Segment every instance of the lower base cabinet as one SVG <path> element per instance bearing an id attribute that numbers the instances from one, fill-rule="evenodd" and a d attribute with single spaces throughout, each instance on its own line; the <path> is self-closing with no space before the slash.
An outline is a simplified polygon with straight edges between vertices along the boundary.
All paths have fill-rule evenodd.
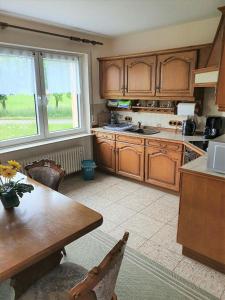
<path id="1" fill-rule="evenodd" d="M 180 205 L 179 210 L 178 225 L 177 242 L 183 246 L 183 254 L 211 267 L 221 272 L 225 273 L 225 192 L 225 178 L 208 175 L 204 173 L 199 173 L 182 170 L 181 177 L 182 182 L 181 187 Z"/>
<path id="2" fill-rule="evenodd" d="M 106 139 L 98 138 L 95 139 L 94 153 L 95 159 L 97 163 L 97 164 L 100 168 L 111 172 L 115 172 L 116 170 L 115 148 L 115 141 Z"/>
<path id="3" fill-rule="evenodd" d="M 147 182 L 161 187 L 170 189 L 175 191 L 179 191 L 180 178 L 179 167 L 181 166 L 182 158 L 182 153 L 169 150 L 165 150 L 164 148 L 152 147 L 146 147 L 145 156 L 145 182 Z"/>
<path id="4" fill-rule="evenodd" d="M 116 142 L 116 173 L 125 176 L 136 179 L 136 180 L 143 181 L 144 179 L 144 146 L 139 145 L 135 145 L 121 142 Z"/>
<path id="5" fill-rule="evenodd" d="M 182 164 L 182 153 L 183 148 L 181 144 L 171 142 L 150 140 L 139 139 L 136 137 L 129 137 L 127 138 L 123 135 L 118 135 L 112 137 L 108 136 L 106 138 L 98 137 L 95 140 L 95 159 L 99 167 L 104 170 L 135 179 L 140 181 L 144 181 L 148 183 L 175 191 L 179 191 L 180 179 L 180 174 L 179 169 Z M 121 139 L 125 141 L 118 141 L 119 139 Z"/>

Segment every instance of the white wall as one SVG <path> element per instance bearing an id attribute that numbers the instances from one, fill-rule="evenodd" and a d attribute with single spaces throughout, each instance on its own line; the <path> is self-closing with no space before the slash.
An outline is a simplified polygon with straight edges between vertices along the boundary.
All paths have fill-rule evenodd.
<path id="1" fill-rule="evenodd" d="M 173 26 L 140 32 L 131 34 L 123 35 L 112 40 L 112 47 L 111 51 L 113 55 L 126 54 L 151 51 L 156 50 L 160 50 L 194 45 L 201 44 L 210 43 L 212 42 L 217 28 L 219 23 L 220 17 L 211 18 L 198 21 L 181 24 Z"/>

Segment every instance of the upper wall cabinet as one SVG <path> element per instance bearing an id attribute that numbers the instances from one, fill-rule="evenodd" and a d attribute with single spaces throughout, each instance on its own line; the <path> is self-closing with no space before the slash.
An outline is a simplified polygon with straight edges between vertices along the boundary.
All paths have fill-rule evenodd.
<path id="1" fill-rule="evenodd" d="M 129 97 L 151 96 L 155 96 L 155 82 L 156 60 L 156 56 L 147 56 L 145 57 L 141 57 L 131 58 L 125 59 L 125 95 Z"/>
<path id="2" fill-rule="evenodd" d="M 119 97 L 124 95 L 124 60 L 122 59 L 118 59 L 116 60 L 102 61 L 100 65 L 100 69 L 101 95 L 104 98 L 110 98 Z"/>
<path id="3" fill-rule="evenodd" d="M 196 51 L 188 51 L 186 52 L 176 53 L 161 55 L 158 56 L 157 74 L 156 95 L 159 96 L 193 96 L 193 83 L 192 72 L 195 68 L 196 62 Z"/>
<path id="4" fill-rule="evenodd" d="M 153 100 L 157 98 L 164 100 L 194 100 L 193 93 L 193 71 L 196 65 L 197 48 L 183 51 L 169 52 L 158 53 L 153 55 L 144 55 L 126 56 L 119 58 L 100 59 L 100 81 L 101 97 L 107 99 L 134 99 Z"/>

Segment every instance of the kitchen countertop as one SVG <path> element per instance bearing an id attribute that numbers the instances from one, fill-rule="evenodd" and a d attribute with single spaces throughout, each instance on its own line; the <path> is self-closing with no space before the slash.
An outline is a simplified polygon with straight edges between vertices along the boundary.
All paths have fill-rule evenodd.
<path id="1" fill-rule="evenodd" d="M 200 157 L 182 166 L 183 167 L 179 168 L 185 172 L 193 172 L 197 173 L 206 174 L 206 175 L 220 178 L 225 179 L 225 174 L 212 171 L 207 169 L 207 154 L 205 155 Z"/>
<path id="2" fill-rule="evenodd" d="M 205 137 L 201 135 L 189 136 L 184 136 L 180 133 L 175 133 L 162 130 L 161 132 L 155 134 L 149 135 L 142 134 L 129 132 L 127 131 L 118 131 L 105 129 L 101 127 L 97 128 L 93 128 L 92 130 L 96 132 L 106 132 L 116 134 L 134 136 L 141 137 L 147 139 L 161 139 L 175 141 L 181 142 L 198 141 L 204 141 L 208 140 L 204 138 Z"/>

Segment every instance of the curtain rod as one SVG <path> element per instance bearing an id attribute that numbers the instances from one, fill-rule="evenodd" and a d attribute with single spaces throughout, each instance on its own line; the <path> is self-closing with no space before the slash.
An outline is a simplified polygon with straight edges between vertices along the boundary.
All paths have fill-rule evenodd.
<path id="1" fill-rule="evenodd" d="M 0 22 L 0 25 L 2 29 L 4 29 L 8 27 L 24 30 L 39 33 L 54 36 L 62 38 L 69 39 L 73 41 L 85 43 L 95 45 L 103 45 L 103 43 L 94 40 L 84 39 L 77 37 L 70 36 L 54 33 L 46 31 L 38 30 L 26 27 L 18 26 L 9 24 L 4 22 Z"/>

